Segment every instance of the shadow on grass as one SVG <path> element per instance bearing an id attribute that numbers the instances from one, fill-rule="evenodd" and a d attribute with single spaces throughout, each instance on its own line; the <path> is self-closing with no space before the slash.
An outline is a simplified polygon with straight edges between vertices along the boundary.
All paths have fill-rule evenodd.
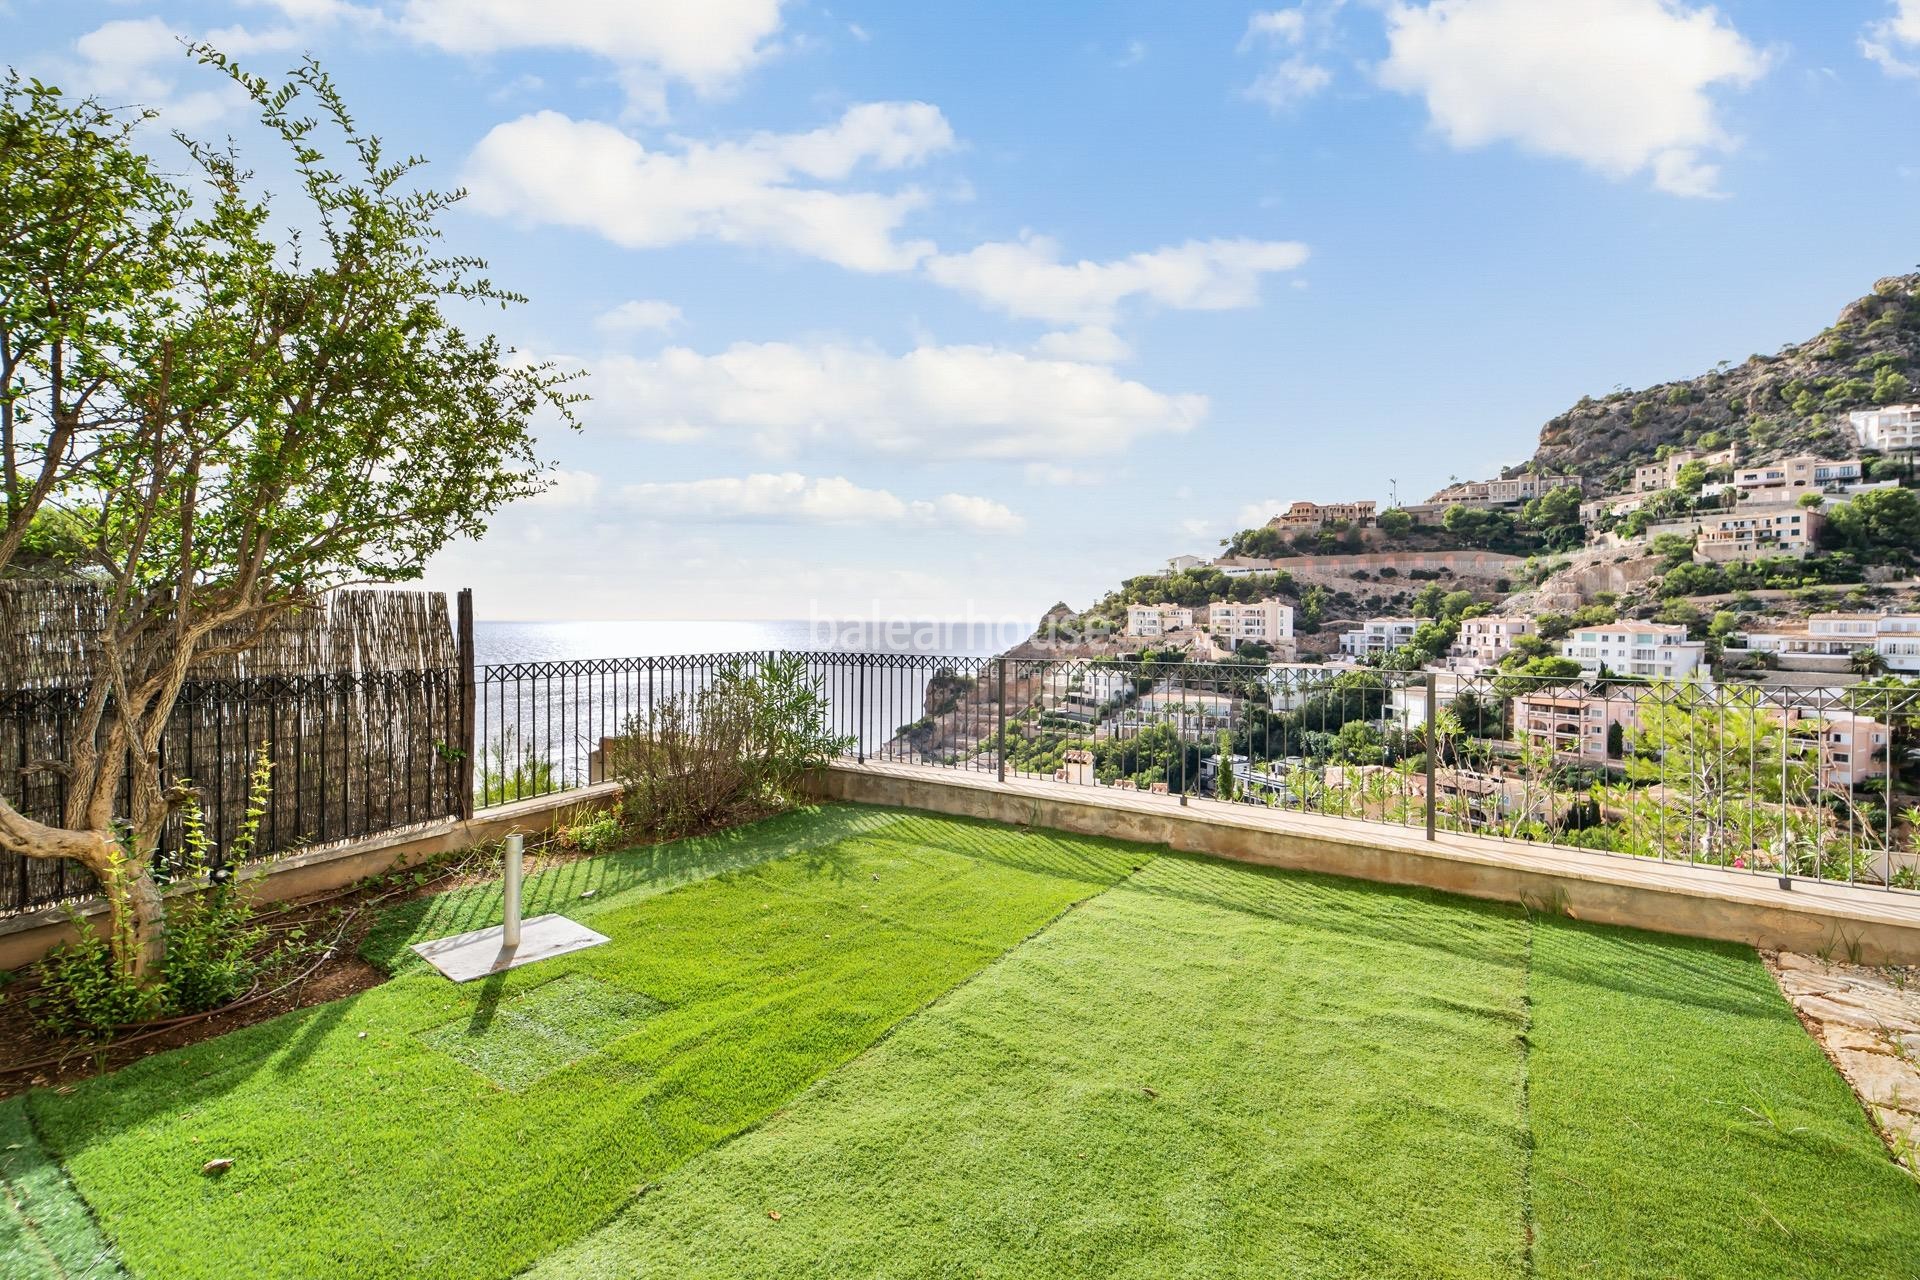
<path id="1" fill-rule="evenodd" d="M 1127 883 L 1124 890 L 1208 906 L 1292 925 L 1318 933 L 1363 936 L 1400 946 L 1465 955 L 1519 959 L 1524 941 L 1517 931 L 1503 938 L 1501 929 L 1523 920 L 1526 912 L 1518 905 L 1457 896 L 1414 886 L 1398 886 L 1309 872 L 1238 863 L 1202 855 L 1170 853 Z M 1244 874 L 1229 876 L 1217 874 L 1221 866 L 1233 866 Z"/>
<path id="2" fill-rule="evenodd" d="M 291 1075 L 300 1072 L 316 1050 L 352 1006 L 352 999 L 331 1001 L 314 1007 L 312 1016 L 301 1021 L 285 1052 L 275 1058 L 275 1069 L 278 1074 Z"/>
<path id="3" fill-rule="evenodd" d="M 526 916 L 560 911 L 583 922 L 642 896 L 710 877 L 720 877 L 776 859 L 804 853 L 817 859 L 820 871 L 831 872 L 835 863 L 827 851 L 844 840 L 882 829 L 900 820 L 897 812 L 873 808 L 839 805 L 798 810 L 713 834 L 571 861 L 536 871 L 525 880 L 523 902 Z M 362 941 L 360 953 L 369 962 L 391 974 L 425 965 L 409 949 L 414 943 L 498 924 L 502 917 L 501 887 L 498 881 L 406 902 L 386 912 Z"/>
<path id="4" fill-rule="evenodd" d="M 1750 945 L 1595 924 L 1564 917 L 1551 917 L 1542 926 L 1578 934 L 1583 940 L 1577 964 L 1562 958 L 1562 948 L 1535 947 L 1535 970 L 1568 982 L 1615 991 L 1624 995 L 1776 1021 L 1793 1019 L 1791 1009 Z"/>
<path id="5" fill-rule="evenodd" d="M 83 1276 L 96 1280 L 121 1280 L 126 1276 L 114 1252 L 100 1232 L 88 1208 L 57 1163 L 43 1149 L 29 1121 L 21 1096 L 0 1103 L 0 1256 L 8 1280 L 62 1280 Z"/>
<path id="6" fill-rule="evenodd" d="M 1094 884 L 1110 884 L 1144 866 L 1167 850 L 1164 846 L 1015 826 L 990 820 L 900 810 L 900 819 L 876 835 L 881 840 L 933 847 L 1019 871 Z"/>

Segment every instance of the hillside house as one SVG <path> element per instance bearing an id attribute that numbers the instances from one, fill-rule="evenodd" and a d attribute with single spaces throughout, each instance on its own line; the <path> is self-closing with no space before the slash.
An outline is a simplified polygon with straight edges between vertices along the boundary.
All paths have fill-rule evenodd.
<path id="1" fill-rule="evenodd" d="M 1709 469 L 1736 466 L 1737 450 L 1733 447 L 1713 452 L 1676 450 L 1663 459 L 1636 467 L 1634 485 L 1635 492 L 1646 493 L 1675 488 L 1678 484 L 1680 471 L 1690 463 L 1698 462 Z"/>
<path id="2" fill-rule="evenodd" d="M 1706 664 L 1706 642 L 1689 640 L 1686 626 L 1639 622 L 1618 622 L 1576 631 L 1561 644 L 1561 655 L 1579 663 L 1584 677 L 1597 676 L 1603 669 L 1618 675 L 1678 680 L 1692 678 Z"/>
<path id="3" fill-rule="evenodd" d="M 1903 404 L 1850 413 L 1849 419 L 1862 449 L 1891 453 L 1920 449 L 1920 404 Z"/>
<path id="4" fill-rule="evenodd" d="M 1410 642 L 1421 621 L 1416 617 L 1378 617 L 1365 620 L 1359 628 L 1343 633 L 1340 640 L 1341 653 L 1358 658 L 1373 654 L 1390 652 Z"/>
<path id="5" fill-rule="evenodd" d="M 1291 504 L 1286 512 L 1275 516 L 1267 527 L 1282 529 L 1314 529 L 1336 524 L 1363 526 L 1372 524 L 1376 517 L 1377 503 L 1372 501 L 1358 501 L 1323 504 L 1306 501 L 1296 501 Z"/>
<path id="6" fill-rule="evenodd" d="M 1292 660 L 1294 647 L 1294 610 L 1276 598 L 1250 603 L 1217 602 L 1209 606 L 1207 622 L 1214 638 L 1230 651 L 1245 643 L 1265 644 L 1277 652 L 1285 651 L 1282 660 Z"/>
<path id="7" fill-rule="evenodd" d="M 1822 459 L 1809 454 L 1743 468 L 1735 471 L 1733 485 L 1749 496 L 1776 496 L 1781 493 L 1819 492 L 1859 483 L 1864 477 L 1862 462 L 1856 459 L 1846 460 Z"/>
<path id="8" fill-rule="evenodd" d="M 1191 630 L 1194 623 L 1194 611 L 1190 608 L 1164 604 L 1150 605 L 1130 605 L 1127 610 L 1126 635 L 1138 638 L 1158 638 L 1172 632 Z"/>
<path id="9" fill-rule="evenodd" d="M 1472 672 L 1496 666 L 1512 651 L 1514 641 L 1521 636 L 1537 634 L 1537 625 L 1531 617 L 1488 616 L 1463 619 L 1460 625 L 1459 634 L 1448 655 L 1448 666 L 1455 671 Z"/>
<path id="10" fill-rule="evenodd" d="M 1920 615 L 1824 612 L 1811 615 L 1804 624 L 1781 624 L 1740 632 L 1738 650 L 1773 653 L 1784 658 L 1804 656 L 1847 659 L 1859 649 L 1871 649 L 1880 655 L 1890 672 L 1903 675 L 1920 675 Z"/>

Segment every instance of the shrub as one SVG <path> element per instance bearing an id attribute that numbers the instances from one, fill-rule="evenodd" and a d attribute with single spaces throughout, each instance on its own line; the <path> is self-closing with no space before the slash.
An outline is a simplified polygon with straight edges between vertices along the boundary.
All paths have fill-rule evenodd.
<path id="1" fill-rule="evenodd" d="M 629 819 L 641 829 L 669 838 L 716 827 L 740 816 L 790 807 L 803 777 L 849 747 L 852 740 L 833 733 L 828 722 L 829 703 L 818 681 L 810 677 L 803 658 L 795 655 L 768 660 L 754 669 L 736 661 L 723 668 L 708 687 L 690 695 L 672 697 L 629 720 L 609 753 L 610 772 L 625 785 L 624 802 Z"/>
<path id="2" fill-rule="evenodd" d="M 198 1013 L 224 1005 L 246 993 L 260 973 L 280 961 L 282 948 L 265 948 L 266 929 L 251 924 L 251 907 L 234 883 L 233 868 L 251 856 L 271 792 L 271 759 L 264 745 L 249 780 L 247 812 L 228 848 L 224 867 L 218 867 L 199 801 L 189 788 L 181 808 L 182 875 L 208 878 L 204 890 L 179 896 L 168 909 L 161 983 L 141 984 L 118 972 L 108 942 L 75 913 L 77 940 L 50 951 L 41 964 L 41 989 L 32 1000 L 41 1024 L 56 1034 L 90 1040 L 109 1036 L 116 1028 L 160 1016 Z"/>
<path id="3" fill-rule="evenodd" d="M 496 736 L 493 742 L 481 748 L 480 766 L 476 771 L 476 806 L 487 807 L 510 801 L 551 794 L 565 789 L 566 785 L 551 761 L 533 755 L 520 747 L 517 730 L 509 727 Z"/>
<path id="4" fill-rule="evenodd" d="M 626 833 L 617 813 L 604 809 L 585 821 L 572 824 L 559 833 L 559 842 L 565 847 L 589 854 L 595 854 L 614 849 L 624 842 Z"/>
<path id="5" fill-rule="evenodd" d="M 41 1026 L 57 1035 L 88 1040 L 107 1037 L 115 1027 L 148 1020 L 160 1013 L 162 988 L 132 983 L 117 971 L 109 944 L 78 911 L 70 914 L 79 937 L 52 949 L 41 962 L 41 987 L 30 1000 Z"/>
<path id="6" fill-rule="evenodd" d="M 247 813 L 229 849 L 226 867 L 215 871 L 212 845 L 197 798 L 188 802 L 181 816 L 186 874 L 207 876 L 209 883 L 204 891 L 182 897 L 168 913 L 164 973 L 164 1002 L 171 1013 L 184 1014 L 215 1008 L 243 995 L 270 959 L 259 954 L 266 930 L 250 924 L 251 907 L 234 885 L 233 869 L 251 855 L 261 817 L 265 814 L 270 790 L 270 758 L 263 752 L 250 779 Z"/>

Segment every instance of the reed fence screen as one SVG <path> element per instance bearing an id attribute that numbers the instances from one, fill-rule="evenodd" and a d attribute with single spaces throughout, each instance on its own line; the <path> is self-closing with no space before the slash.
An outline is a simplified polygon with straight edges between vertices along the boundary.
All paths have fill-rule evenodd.
<path id="1" fill-rule="evenodd" d="M 198 793 L 218 859 L 246 813 L 249 777 L 264 752 L 273 779 L 255 856 L 270 857 L 468 812 L 461 654 L 443 594 L 362 590 L 337 593 L 318 606 L 284 618 L 255 647 L 198 666 L 182 690 L 158 752 L 164 779 L 188 784 Z M 0 584 L 0 634 L 10 638 L 0 656 L 0 788 L 25 815 L 43 822 L 61 823 L 67 797 L 63 769 L 83 700 L 103 601 L 85 585 L 23 581 Z M 96 885 L 79 864 L 0 853 L 0 914 L 89 896 Z M 164 875 L 178 866 L 178 826 L 166 833 L 157 857 Z"/>

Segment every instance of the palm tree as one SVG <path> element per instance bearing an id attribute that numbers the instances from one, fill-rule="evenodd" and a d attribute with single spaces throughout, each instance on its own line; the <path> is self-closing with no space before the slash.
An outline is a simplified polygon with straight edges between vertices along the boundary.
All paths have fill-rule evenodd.
<path id="1" fill-rule="evenodd" d="M 1853 650 L 1849 662 L 1850 672 L 1866 679 L 1886 674 L 1889 668 L 1885 656 L 1873 647 L 1862 646 Z"/>

